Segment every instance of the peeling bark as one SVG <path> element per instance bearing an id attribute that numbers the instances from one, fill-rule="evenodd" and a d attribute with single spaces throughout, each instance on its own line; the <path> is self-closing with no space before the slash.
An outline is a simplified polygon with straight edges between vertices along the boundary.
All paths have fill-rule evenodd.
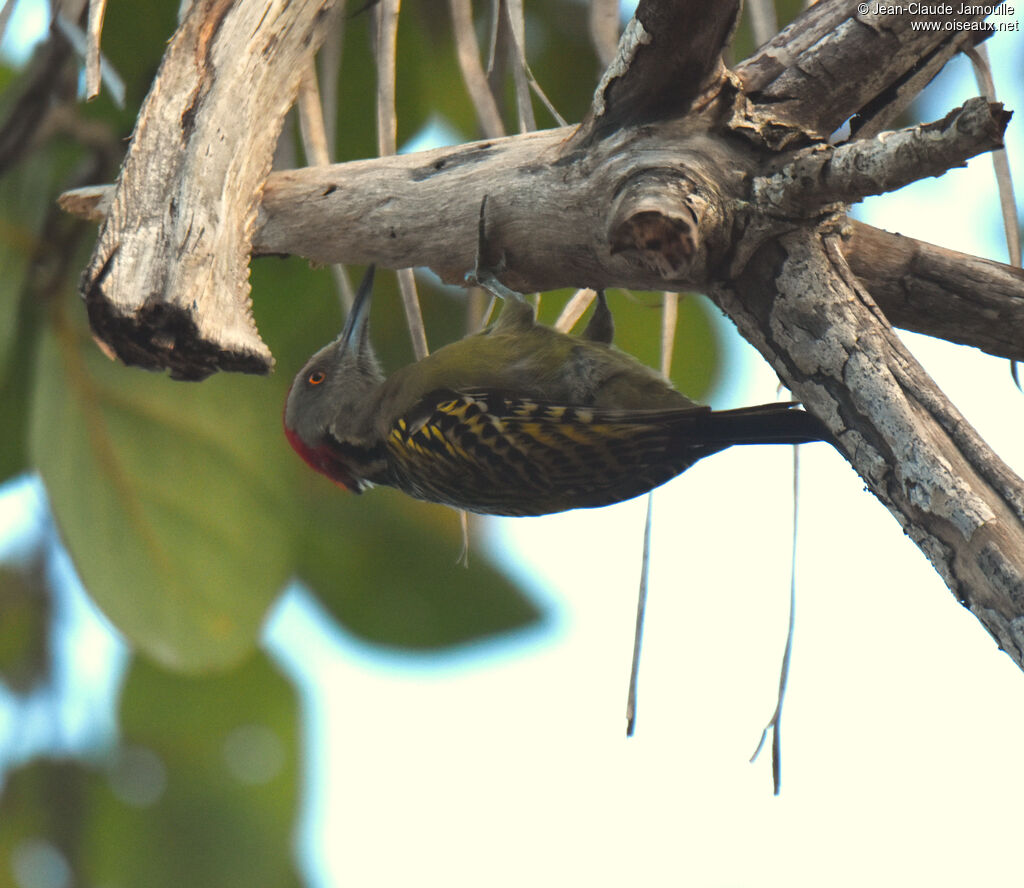
<path id="1" fill-rule="evenodd" d="M 1020 480 L 985 444 L 925 372 L 894 333 L 885 316 L 847 265 L 836 236 L 798 230 L 773 241 L 755 255 L 734 284 L 714 287 L 712 295 L 773 366 L 796 397 L 831 426 L 840 449 L 929 559 L 959 600 L 973 611 L 1017 664 L 1024 664 L 1024 639 L 1021 616 L 1024 611 L 1024 489 Z"/>
<path id="2" fill-rule="evenodd" d="M 300 74 L 322 39 L 323 21 L 334 0 L 247 2 L 209 0 L 194 3 L 172 41 L 142 111 L 93 256 L 83 276 L 82 289 L 94 334 L 101 343 L 127 363 L 154 369 L 167 368 L 178 378 L 199 379 L 218 369 L 269 372 L 274 362 L 251 317 L 248 276 L 252 228 L 282 122 L 297 93 Z"/>
<path id="3" fill-rule="evenodd" d="M 720 53 L 731 37 L 738 19 L 740 3 L 736 0 L 709 3 L 704 0 L 680 0 L 670 3 L 641 3 L 620 40 L 617 54 L 598 85 L 591 110 L 573 138 L 584 145 L 594 138 L 624 127 L 647 123 L 683 114 L 700 94 L 724 75 Z"/>
<path id="4" fill-rule="evenodd" d="M 888 15 L 858 14 L 855 0 L 817 3 L 735 69 L 748 103 L 744 116 L 736 119 L 749 136 L 776 150 L 806 140 L 825 140 L 849 119 L 852 123 L 851 136 L 870 137 L 889 127 L 907 107 L 910 102 L 956 53 L 985 39 L 987 32 L 913 29 L 909 20 L 967 23 L 983 20 L 984 15 Z"/>

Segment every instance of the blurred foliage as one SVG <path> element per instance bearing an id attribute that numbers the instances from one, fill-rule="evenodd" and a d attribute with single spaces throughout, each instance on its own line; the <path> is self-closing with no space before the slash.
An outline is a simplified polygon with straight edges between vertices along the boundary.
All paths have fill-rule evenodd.
<path id="1" fill-rule="evenodd" d="M 41 551 L 37 551 L 22 563 L 0 564 L 0 680 L 15 693 L 24 694 L 48 680 L 50 673 L 50 633 L 52 613 L 52 599 Z"/>
<path id="2" fill-rule="evenodd" d="M 119 744 L 96 761 L 41 760 L 9 772 L 0 802 L 0 884 L 21 886 L 100 885 L 110 888 L 205 886 L 300 885 L 291 852 L 291 831 L 298 804 L 298 715 L 293 688 L 262 655 L 233 671 L 201 679 L 172 675 L 140 660 L 132 664 L 118 711 L 122 732 Z"/>

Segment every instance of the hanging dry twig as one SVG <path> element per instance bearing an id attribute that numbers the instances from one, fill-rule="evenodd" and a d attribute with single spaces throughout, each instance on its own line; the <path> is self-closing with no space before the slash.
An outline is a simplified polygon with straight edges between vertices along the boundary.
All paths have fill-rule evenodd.
<path id="1" fill-rule="evenodd" d="M 101 37 L 106 6 L 106 0 L 90 0 L 88 12 L 87 38 L 85 60 L 85 91 L 86 99 L 90 100 L 98 96 L 101 86 L 101 66 L 100 51 Z"/>
<path id="2" fill-rule="evenodd" d="M 377 64 L 378 78 L 377 101 L 378 135 L 378 149 L 381 156 L 394 155 L 397 149 L 397 117 L 395 109 L 396 66 L 397 60 L 397 35 L 400 0 L 382 0 L 377 9 Z M 415 357 L 419 361 L 428 354 L 428 345 L 412 268 L 407 266 L 397 269 L 396 273 Z"/>
<path id="3" fill-rule="evenodd" d="M 772 715 L 762 733 L 756 748 L 748 761 L 752 763 L 757 759 L 770 731 L 772 735 L 772 760 L 773 794 L 779 796 L 781 789 L 781 721 L 790 672 L 795 626 L 796 582 L 799 495 L 799 472 L 800 450 L 799 446 L 793 446 L 793 518 L 790 575 L 789 609 L 786 638 L 780 671 L 776 705 Z"/>
<path id="4" fill-rule="evenodd" d="M 471 0 L 450 0 L 454 37 L 458 61 L 464 82 L 483 135 L 488 138 L 495 138 L 505 135 L 504 125 L 481 62 L 475 29 L 473 24 Z"/>
<path id="5" fill-rule="evenodd" d="M 627 698 L 627 736 L 632 736 L 635 730 L 639 669 L 642 646 L 644 623 L 649 587 L 649 568 L 654 496 L 653 490 L 648 496 L 643 543 L 641 573 L 638 595 L 633 648 Z M 670 377 L 678 317 L 679 293 L 665 291 L 663 295 L 662 310 L 660 365 L 661 372 L 666 378 Z"/>
<path id="6" fill-rule="evenodd" d="M 296 104 L 298 109 L 301 135 L 307 162 L 312 166 L 322 166 L 330 164 L 331 156 L 323 114 L 323 107 L 317 78 L 315 61 L 311 59 L 301 77 Z"/>
<path id="7" fill-rule="evenodd" d="M 513 78 L 519 128 L 520 133 L 533 131 L 537 129 L 530 96 L 529 79 L 526 72 L 525 53 L 523 49 L 525 45 L 525 16 L 522 0 L 500 0 L 500 6 L 504 13 L 504 21 L 511 46 L 509 53 Z"/>
<path id="8" fill-rule="evenodd" d="M 1019 268 L 1022 264 L 1021 247 L 1012 176 L 1005 148 L 993 149 L 991 153 L 997 184 L 1010 264 Z M 991 102 L 996 102 L 996 93 L 985 47 L 983 45 L 976 48 L 970 47 L 965 50 L 965 54 L 971 59 L 984 96 Z"/>
<path id="9" fill-rule="evenodd" d="M 554 329 L 560 332 L 567 332 L 572 329 L 590 306 L 597 294 L 595 290 L 588 288 L 584 288 L 579 290 L 568 300 L 559 316 L 553 325 Z"/>
<path id="10" fill-rule="evenodd" d="M 102 27 L 102 18 L 94 24 L 91 15 L 89 21 L 90 27 L 97 27 L 96 32 L 87 35 L 65 11 L 58 11 L 54 18 L 54 26 L 65 38 L 78 56 L 87 61 L 91 53 L 95 53 L 94 63 L 97 67 L 96 82 L 87 98 L 92 98 L 99 94 L 99 85 L 101 81 L 106 84 L 111 100 L 120 108 L 124 108 L 125 88 L 123 80 L 107 59 L 102 54 L 99 49 L 100 34 L 98 29 Z"/>
<path id="11" fill-rule="evenodd" d="M 591 39 L 598 59 L 602 68 L 607 68 L 614 60 L 620 35 L 619 18 L 619 0 L 591 0 L 589 10 L 588 23 Z"/>
<path id="12" fill-rule="evenodd" d="M 323 102 L 319 88 L 315 61 L 312 58 L 300 82 L 297 103 L 303 146 L 309 164 L 323 166 L 331 163 L 331 142 L 328 136 Z M 347 312 L 352 306 L 354 299 L 354 292 L 344 266 L 339 263 L 332 263 L 329 267 L 340 297 L 343 309 Z"/>

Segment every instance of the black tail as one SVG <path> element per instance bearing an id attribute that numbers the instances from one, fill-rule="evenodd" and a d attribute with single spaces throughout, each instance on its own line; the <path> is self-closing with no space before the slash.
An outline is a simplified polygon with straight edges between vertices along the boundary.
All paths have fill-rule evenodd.
<path id="1" fill-rule="evenodd" d="M 736 444 L 798 444 L 831 439 L 829 431 L 817 417 L 797 408 L 797 402 L 775 403 L 722 411 L 710 411 L 699 416 L 690 434 L 709 445 L 719 444 L 722 448 Z"/>

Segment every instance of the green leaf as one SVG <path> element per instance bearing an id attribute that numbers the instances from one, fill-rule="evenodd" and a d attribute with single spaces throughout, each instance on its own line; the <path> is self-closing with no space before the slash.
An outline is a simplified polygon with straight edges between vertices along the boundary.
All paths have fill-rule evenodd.
<path id="1" fill-rule="evenodd" d="M 262 654 L 230 673 L 202 679 L 177 677 L 139 660 L 131 667 L 121 701 L 122 743 L 101 767 L 67 762 L 42 762 L 10 773 L 0 804 L 0 884 L 57 884 L 102 885 L 108 888 L 204 886 L 299 885 L 290 848 L 298 800 L 297 707 L 293 690 Z M 48 883 L 43 876 L 63 866 L 70 879 Z"/>
<path id="2" fill-rule="evenodd" d="M 98 776 L 84 765 L 69 761 L 41 761 L 6 772 L 0 803 L 0 884 L 14 886 L 85 884 L 75 878 L 74 861 L 85 841 L 76 829 L 86 821 L 86 813 L 93 807 L 90 803 L 101 785 Z"/>
<path id="3" fill-rule="evenodd" d="M 92 884 L 136 886 L 228 885 L 292 885 L 297 883 L 290 851 L 298 798 L 298 711 L 294 690 L 262 653 L 228 674 L 199 678 L 176 676 L 140 660 L 133 665 L 122 695 L 120 718 L 124 750 L 142 752 L 141 775 L 130 759 L 114 772 L 114 785 L 121 796 L 110 803 L 107 823 L 96 823 L 97 843 L 103 852 L 94 863 Z M 152 764 L 165 768 L 166 788 L 150 806 L 134 807 L 153 797 Z M 117 836 L 119 840 L 102 842 L 102 835 Z"/>
<path id="4" fill-rule="evenodd" d="M 0 437 L 0 483 L 25 470 L 28 463 L 26 451 L 27 395 L 30 384 L 31 367 L 40 321 L 39 294 L 32 291 L 27 280 L 33 257 L 39 250 L 39 235 L 48 206 L 38 198 L 52 190 L 54 177 L 52 151 L 39 151 L 31 154 L 19 167 L 18 174 L 0 177 L 0 278 L 0 427 L 5 431 Z"/>
<path id="5" fill-rule="evenodd" d="M 300 556 L 299 576 L 313 587 L 328 610 L 353 632 L 369 641 L 408 648 L 428 649 L 447 646 L 530 626 L 538 621 L 541 612 L 485 556 L 471 529 L 468 568 L 457 563 L 462 546 L 457 512 L 444 507 L 418 502 L 393 491 L 378 488 L 358 497 L 338 490 L 326 480 L 311 475 L 311 489 L 304 501 L 310 529 Z"/>
<path id="6" fill-rule="evenodd" d="M 36 557 L 24 564 L 0 564 L 0 680 L 16 693 L 25 693 L 48 679 L 50 663 L 50 625 L 52 602 L 41 559 Z"/>
<path id="7" fill-rule="evenodd" d="M 282 507 L 284 493 L 279 472 L 264 457 L 278 446 L 278 408 L 267 398 L 268 384 L 262 379 L 223 374 L 200 385 L 178 383 L 107 361 L 85 334 L 81 308 L 76 306 L 77 323 L 70 321 L 67 305 L 56 307 L 52 329 L 43 337 L 37 367 L 31 419 L 31 452 L 45 482 L 57 523 L 86 588 L 115 624 L 149 655 L 169 666 L 193 671 L 235 663 L 251 649 L 266 609 L 289 573 L 290 527 Z"/>

